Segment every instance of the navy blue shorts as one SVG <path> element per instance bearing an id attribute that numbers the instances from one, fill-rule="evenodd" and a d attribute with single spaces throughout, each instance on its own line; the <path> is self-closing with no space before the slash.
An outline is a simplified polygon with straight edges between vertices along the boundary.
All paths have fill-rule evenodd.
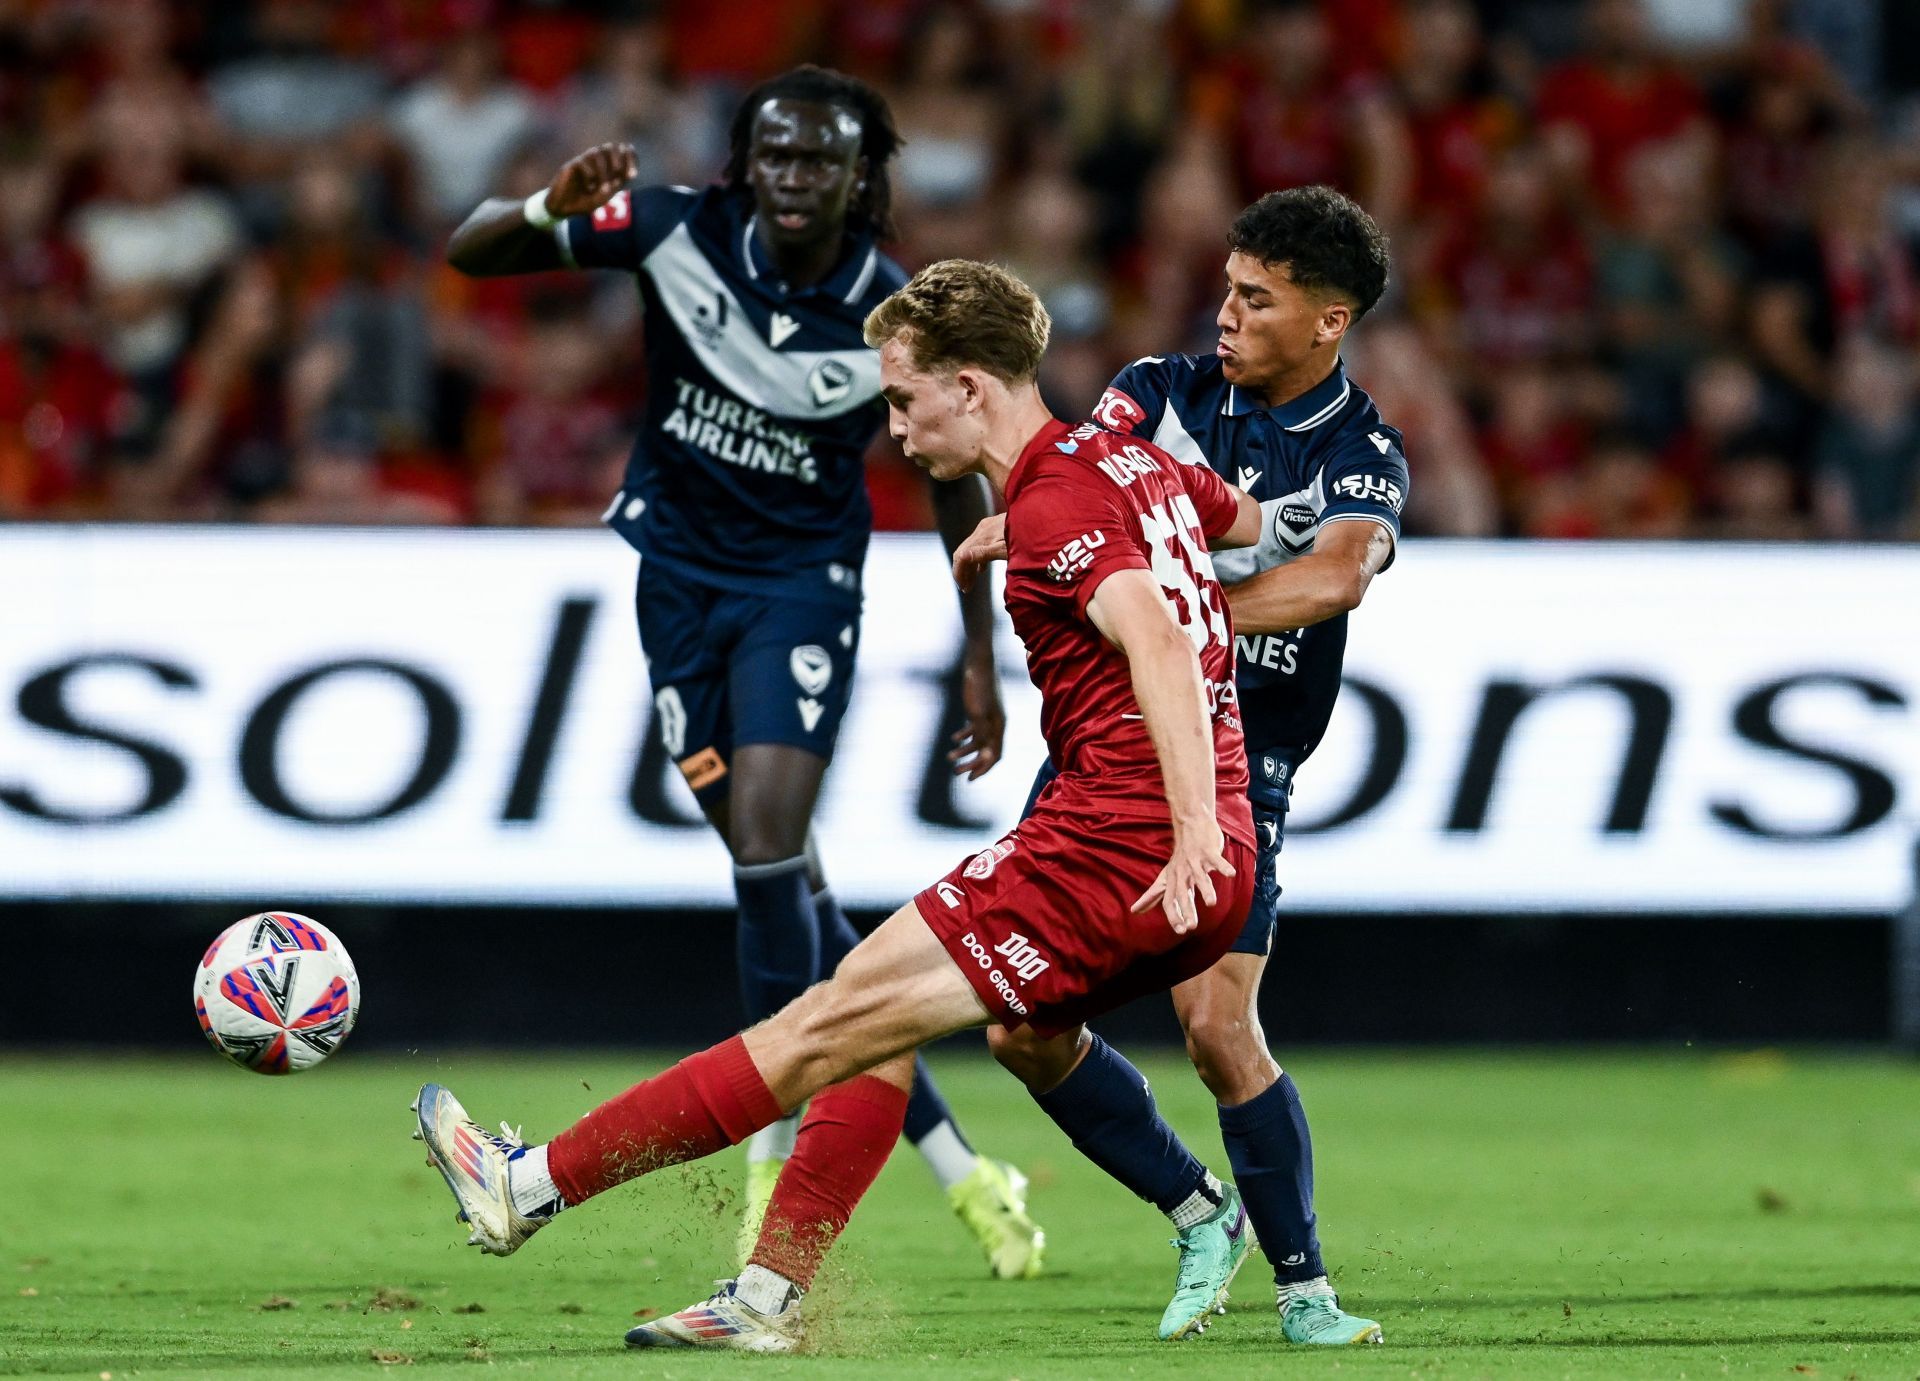
<path id="1" fill-rule="evenodd" d="M 1258 844 L 1257 869 L 1252 899 L 1246 920 L 1228 952 L 1265 956 L 1270 954 L 1276 931 L 1282 890 L 1278 878 L 1278 863 L 1282 848 L 1289 796 L 1286 790 L 1259 793 L 1250 801 Z M 1041 765 L 1022 813 L 1022 820 L 1031 814 L 1042 792 L 1058 775 L 1050 759 Z M 1263 797 L 1276 801 L 1277 805 L 1266 804 Z"/>
<path id="2" fill-rule="evenodd" d="M 644 560 L 636 583 L 636 614 L 663 742 L 703 805 L 725 797 L 732 751 L 747 743 L 792 744 L 829 760 L 850 698 L 860 630 L 859 610 L 835 603 L 749 594 L 708 585 Z"/>

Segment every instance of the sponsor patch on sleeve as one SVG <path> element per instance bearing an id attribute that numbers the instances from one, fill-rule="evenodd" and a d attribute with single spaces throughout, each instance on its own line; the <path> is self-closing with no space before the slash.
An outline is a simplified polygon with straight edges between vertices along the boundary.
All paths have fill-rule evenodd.
<path id="1" fill-rule="evenodd" d="M 1401 511 L 1404 495 L 1400 485 L 1386 476 L 1354 474 L 1342 477 L 1332 486 L 1335 498 L 1383 504 L 1397 515 Z"/>
<path id="2" fill-rule="evenodd" d="M 1070 583 L 1092 563 L 1095 551 L 1106 543 L 1107 539 L 1103 530 L 1096 529 L 1072 540 L 1058 551 L 1047 567 L 1047 579 L 1060 584 Z"/>
<path id="3" fill-rule="evenodd" d="M 1130 432 L 1145 420 L 1146 415 L 1143 408 L 1126 393 L 1116 388 L 1108 387 L 1092 412 L 1093 419 L 1108 430 Z"/>
<path id="4" fill-rule="evenodd" d="M 609 201 L 593 211 L 592 222 L 595 229 L 603 231 L 623 229 L 631 224 L 632 212 L 630 191 L 623 189 L 615 194 Z"/>

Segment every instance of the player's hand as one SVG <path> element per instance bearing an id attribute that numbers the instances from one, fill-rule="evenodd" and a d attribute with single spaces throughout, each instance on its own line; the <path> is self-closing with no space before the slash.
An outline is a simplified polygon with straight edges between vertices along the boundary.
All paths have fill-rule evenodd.
<path id="1" fill-rule="evenodd" d="M 985 656 L 968 655 L 963 663 L 961 693 L 966 722 L 953 736 L 955 746 L 948 754 L 955 774 L 973 780 L 988 772 L 1001 758 L 1005 728 L 1005 711 L 1001 700 L 998 674 L 989 649 Z"/>
<path id="2" fill-rule="evenodd" d="M 587 150 L 564 164 L 552 179 L 547 191 L 547 211 L 557 219 L 587 213 L 600 207 L 637 177 L 638 168 L 636 151 L 630 143 L 603 143 Z"/>
<path id="3" fill-rule="evenodd" d="M 961 592 L 970 591 L 979 575 L 993 562 L 1005 560 L 1008 554 L 1005 534 L 1006 518 L 1004 514 L 995 514 L 984 519 L 953 553 L 953 576 Z"/>
<path id="4" fill-rule="evenodd" d="M 1216 872 L 1231 879 L 1236 871 L 1224 856 L 1224 837 L 1216 823 L 1197 828 L 1175 827 L 1172 857 L 1153 883 L 1130 908 L 1134 914 L 1141 914 L 1160 904 L 1174 933 L 1184 935 L 1195 929 L 1199 920 L 1196 896 L 1209 907 L 1217 902 L 1217 893 L 1210 875 Z"/>

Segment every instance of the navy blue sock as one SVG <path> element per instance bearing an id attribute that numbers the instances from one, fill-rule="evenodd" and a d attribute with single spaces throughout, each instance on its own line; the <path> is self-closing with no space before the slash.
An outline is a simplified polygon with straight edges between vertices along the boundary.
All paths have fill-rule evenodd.
<path id="1" fill-rule="evenodd" d="M 819 971 L 822 978 L 831 976 L 840 963 L 862 938 L 845 914 L 829 889 L 823 887 L 811 894 L 811 900 L 817 920 L 819 936 Z"/>
<path id="2" fill-rule="evenodd" d="M 823 978 L 831 975 L 837 966 L 861 939 L 830 890 L 824 887 L 812 895 L 820 936 L 820 973 Z M 934 1084 L 922 1058 L 917 1057 L 903 1131 L 905 1138 L 915 1145 L 943 1123 L 953 1123 L 951 1110 Z M 954 1122 L 955 1134 L 967 1149 L 972 1149 Z"/>
<path id="3" fill-rule="evenodd" d="M 1283 1072 L 1273 1086 L 1244 1104 L 1218 1107 L 1219 1124 L 1234 1178 L 1263 1249 L 1274 1266 L 1276 1282 L 1286 1284 L 1310 1280 L 1326 1274 L 1314 1228 L 1312 1155 L 1307 1121 L 1293 1080 Z"/>
<path id="4" fill-rule="evenodd" d="M 1091 1035 L 1091 1047 L 1077 1067 L 1055 1088 L 1034 1098 L 1084 1155 L 1138 1196 L 1170 1214 L 1206 1183 L 1207 1171 L 1160 1116 L 1148 1083 L 1135 1067 L 1097 1035 Z"/>
<path id="5" fill-rule="evenodd" d="M 757 1022 L 780 1010 L 814 983 L 820 974 L 820 942 L 804 857 L 797 857 L 773 863 L 735 867 L 735 888 L 739 905 L 738 954 L 742 998 L 748 1023 Z"/>

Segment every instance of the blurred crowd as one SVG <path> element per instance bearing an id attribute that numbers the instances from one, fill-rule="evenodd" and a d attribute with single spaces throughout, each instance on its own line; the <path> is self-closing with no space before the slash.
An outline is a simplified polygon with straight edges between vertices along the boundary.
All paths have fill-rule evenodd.
<path id="1" fill-rule="evenodd" d="M 1227 222 L 1266 189 L 1326 181 L 1356 195 L 1393 238 L 1394 286 L 1348 341 L 1350 369 L 1405 434 L 1415 480 L 1408 530 L 1457 535 L 1895 539 L 1920 538 L 1920 6 L 1897 0 L 669 0 L 650 5 L 484 0 L 0 0 L 0 518 L 468 523 L 591 523 L 617 483 L 641 406 L 638 303 L 630 281 L 598 274 L 470 281 L 442 264 L 446 233 L 488 194 L 526 196 L 574 152 L 604 139 L 633 141 L 644 181 L 706 183 L 723 165 L 727 115 L 748 84 L 799 59 L 866 76 L 888 95 L 907 143 L 895 180 L 904 264 L 958 254 L 1004 261 L 1040 289 L 1057 322 L 1044 385 L 1062 414 L 1084 415 L 1117 367 L 1140 354 L 1212 349 Z M 883 528 L 929 522 L 921 479 L 880 443 L 869 476 Z"/>

